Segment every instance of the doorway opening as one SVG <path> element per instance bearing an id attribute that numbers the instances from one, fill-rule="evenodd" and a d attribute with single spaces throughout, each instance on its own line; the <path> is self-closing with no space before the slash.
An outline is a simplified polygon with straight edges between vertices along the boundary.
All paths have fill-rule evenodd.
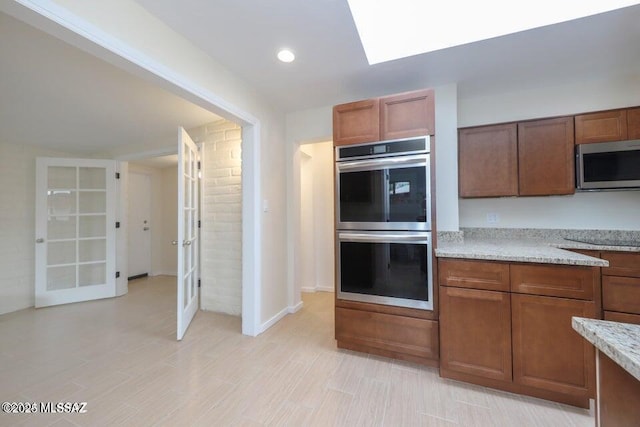
<path id="1" fill-rule="evenodd" d="M 199 147 L 200 155 L 199 214 L 199 261 L 200 309 L 242 317 L 243 291 L 242 283 L 243 277 L 242 242 L 243 238 L 242 195 L 242 129 L 238 124 L 222 119 L 208 124 L 186 130 Z M 165 155 L 171 150 L 164 150 L 163 156 L 129 155 L 123 160 L 128 160 L 127 187 L 128 225 L 127 229 L 128 277 L 144 277 L 146 270 L 137 267 L 138 258 L 149 263 L 148 276 L 166 275 L 175 277 L 178 263 L 177 258 L 178 198 L 178 155 Z M 137 198 L 136 192 L 145 191 L 145 181 L 151 181 L 150 203 L 145 202 L 145 197 Z M 143 210 L 148 203 L 151 207 L 149 218 L 136 214 L 135 209 Z M 150 241 L 150 250 L 145 253 L 146 244 L 138 242 L 142 237 Z"/>
<path id="2" fill-rule="evenodd" d="M 295 196 L 299 199 L 299 224 L 296 255 L 295 283 L 298 284 L 301 292 L 334 291 L 334 246 L 335 242 L 334 227 L 334 186 L 333 143 L 330 141 L 300 145 L 299 193 Z"/>

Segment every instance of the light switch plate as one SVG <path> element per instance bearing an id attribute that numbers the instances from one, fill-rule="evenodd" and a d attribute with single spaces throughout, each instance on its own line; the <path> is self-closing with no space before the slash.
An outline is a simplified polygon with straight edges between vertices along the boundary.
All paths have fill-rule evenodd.
<path id="1" fill-rule="evenodd" d="M 486 218 L 488 224 L 495 224 L 499 223 L 500 219 L 500 217 L 498 213 L 490 212 L 492 213 L 487 213 Z"/>

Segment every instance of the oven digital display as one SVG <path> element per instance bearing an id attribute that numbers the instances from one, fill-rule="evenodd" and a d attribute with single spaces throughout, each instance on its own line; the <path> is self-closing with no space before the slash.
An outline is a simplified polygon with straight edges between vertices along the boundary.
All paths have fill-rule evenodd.
<path id="1" fill-rule="evenodd" d="M 382 154 L 386 153 L 387 149 L 386 150 L 386 145 L 376 145 L 378 146 L 373 146 L 373 153 L 371 154 Z"/>

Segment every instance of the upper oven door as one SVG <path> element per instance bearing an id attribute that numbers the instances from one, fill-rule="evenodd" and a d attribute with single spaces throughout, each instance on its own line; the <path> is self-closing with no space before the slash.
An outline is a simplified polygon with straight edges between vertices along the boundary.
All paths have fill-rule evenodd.
<path id="1" fill-rule="evenodd" d="M 427 231 L 431 230 L 430 217 L 430 179 L 429 154 L 340 162 L 336 163 L 336 208 L 337 228 L 347 230 L 351 229 L 368 230 L 410 230 Z"/>

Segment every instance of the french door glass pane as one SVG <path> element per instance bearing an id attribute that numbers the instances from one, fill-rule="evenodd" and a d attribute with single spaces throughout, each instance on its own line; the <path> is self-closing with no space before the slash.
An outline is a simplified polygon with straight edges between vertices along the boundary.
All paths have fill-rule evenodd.
<path id="1" fill-rule="evenodd" d="M 48 169 L 48 189 L 76 189 L 77 187 L 76 167 L 56 167 L 50 166 Z"/>
<path id="2" fill-rule="evenodd" d="M 106 261 L 106 248 L 105 239 L 98 239 L 96 240 L 83 240 L 79 241 L 79 262 Z"/>
<path id="3" fill-rule="evenodd" d="M 47 290 L 56 290 L 67 289 L 76 287 L 76 266 L 67 266 L 63 267 L 47 267 Z"/>
<path id="4" fill-rule="evenodd" d="M 54 239 L 68 239 L 76 237 L 76 221 L 77 217 L 74 216 L 48 217 L 47 234 L 47 239 L 51 240 Z"/>
<path id="5" fill-rule="evenodd" d="M 71 190 L 48 190 L 47 205 L 48 215 L 63 216 L 72 215 L 76 213 L 76 192 Z"/>
<path id="6" fill-rule="evenodd" d="M 64 242 L 49 242 L 47 245 L 47 265 L 68 264 L 76 264 L 76 241 L 66 241 Z"/>
<path id="7" fill-rule="evenodd" d="M 99 263 L 93 264 L 79 265 L 79 286 L 84 286 L 101 285 L 106 283 L 106 263 Z"/>
<path id="8" fill-rule="evenodd" d="M 106 189 L 106 174 L 104 168 L 86 167 L 80 167 L 79 170 L 79 189 L 97 189 L 102 190 Z"/>
<path id="9" fill-rule="evenodd" d="M 106 215 L 97 215 L 95 216 L 83 216 L 79 217 L 79 238 L 98 237 L 106 237 Z"/>
<path id="10" fill-rule="evenodd" d="M 89 191 L 80 192 L 79 199 L 79 213 L 105 213 L 106 209 L 106 192 L 101 191 L 97 192 Z"/>

